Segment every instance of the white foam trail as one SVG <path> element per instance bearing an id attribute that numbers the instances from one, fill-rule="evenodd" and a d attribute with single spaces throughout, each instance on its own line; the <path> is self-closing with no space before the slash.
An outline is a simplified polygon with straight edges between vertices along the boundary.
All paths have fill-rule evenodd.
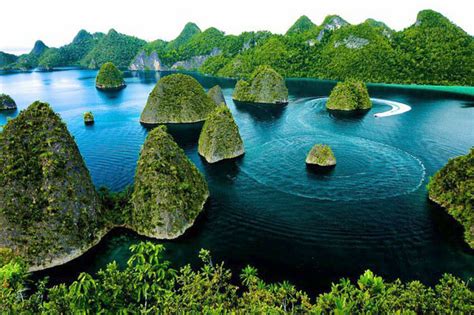
<path id="1" fill-rule="evenodd" d="M 401 114 L 407 112 L 411 110 L 411 106 L 402 103 L 393 101 L 381 99 L 376 99 L 374 98 L 373 100 L 383 103 L 392 107 L 392 109 L 388 111 L 374 114 L 375 117 L 386 117 Z"/>

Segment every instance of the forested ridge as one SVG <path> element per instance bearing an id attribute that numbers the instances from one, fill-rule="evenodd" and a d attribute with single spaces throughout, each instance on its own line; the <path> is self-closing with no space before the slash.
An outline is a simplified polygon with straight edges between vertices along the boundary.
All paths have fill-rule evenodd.
<path id="1" fill-rule="evenodd" d="M 6 69 L 30 69 L 38 67 L 44 69 L 67 66 L 78 66 L 96 69 L 109 60 L 122 69 L 129 68 L 140 54 L 149 59 L 153 53 L 160 66 L 151 70 L 178 69 L 183 68 L 215 76 L 246 78 L 260 65 L 268 65 L 285 77 L 309 77 L 334 80 L 357 79 L 367 82 L 452 85 L 474 85 L 474 38 L 438 12 L 430 10 L 419 11 L 414 24 L 400 31 L 395 31 L 382 22 L 370 19 L 360 24 L 352 25 L 337 15 L 331 15 L 325 18 L 321 25 L 317 25 L 304 15 L 282 35 L 264 31 L 243 33 L 239 35 L 228 35 L 213 27 L 202 31 L 195 23 L 188 23 L 176 39 L 168 42 L 159 39 L 148 43 L 135 37 L 122 34 L 112 29 L 107 33 L 91 33 L 81 30 L 70 44 L 57 48 L 49 48 L 41 42 L 41 49 L 33 49 L 31 53 L 17 57 L 1 53 L 0 66 Z"/>

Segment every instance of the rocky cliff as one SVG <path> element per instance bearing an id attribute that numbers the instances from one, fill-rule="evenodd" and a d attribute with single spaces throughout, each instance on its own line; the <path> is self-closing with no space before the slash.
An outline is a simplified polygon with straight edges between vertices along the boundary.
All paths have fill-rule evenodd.
<path id="1" fill-rule="evenodd" d="M 130 64 L 129 69 L 135 71 L 152 70 L 157 71 L 166 70 L 166 68 L 159 58 L 158 53 L 154 51 L 148 54 L 142 49 L 137 55 Z"/>

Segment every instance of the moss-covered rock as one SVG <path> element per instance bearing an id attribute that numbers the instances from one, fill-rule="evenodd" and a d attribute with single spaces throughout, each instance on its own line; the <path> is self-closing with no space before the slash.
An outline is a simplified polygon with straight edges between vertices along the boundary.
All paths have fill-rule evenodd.
<path id="1" fill-rule="evenodd" d="M 8 95 L 4 94 L 0 94 L 0 110 L 9 110 L 16 109 L 17 107 L 15 101 Z"/>
<path id="2" fill-rule="evenodd" d="M 101 90 L 118 90 L 123 88 L 126 86 L 123 78 L 123 74 L 112 62 L 107 62 L 102 65 L 100 69 L 96 78 L 96 87 Z"/>
<path id="3" fill-rule="evenodd" d="M 312 165 L 323 166 L 323 167 L 332 166 L 336 165 L 336 159 L 332 150 L 328 145 L 320 144 L 315 144 L 310 151 L 307 156 L 306 160 L 306 164 Z"/>
<path id="4" fill-rule="evenodd" d="M 171 74 L 160 79 L 148 97 L 147 103 L 140 117 L 140 122 L 144 124 L 183 123 L 189 123 L 204 121 L 216 106 L 209 96 L 207 96 L 203 88 L 198 81 L 188 75 L 180 74 Z"/>
<path id="5" fill-rule="evenodd" d="M 284 104 L 288 103 L 288 90 L 285 84 L 283 77 L 269 66 L 260 66 L 251 74 L 249 81 L 239 80 L 236 85 L 234 90 L 233 97 L 234 100 L 242 102 L 276 104 Z"/>
<path id="6" fill-rule="evenodd" d="M 346 80 L 348 81 L 336 83 L 337 84 L 332 91 L 326 104 L 327 109 L 334 110 L 342 110 L 346 111 L 357 110 L 367 110 L 372 107 L 372 103 L 370 99 L 366 85 L 363 82 L 355 80 Z"/>
<path id="7" fill-rule="evenodd" d="M 433 201 L 445 208 L 448 213 L 457 221 L 464 226 L 464 231 L 465 240 L 471 248 L 474 248 L 474 148 L 471 148 L 470 152 L 466 155 L 452 159 L 431 178 L 428 186 L 429 198 Z"/>
<path id="8" fill-rule="evenodd" d="M 229 109 L 223 104 L 214 110 L 204 124 L 199 139 L 198 150 L 199 154 L 205 158 L 207 162 L 212 163 L 225 159 L 235 158 L 244 154 L 244 146 L 237 126 Z"/>
<path id="9" fill-rule="evenodd" d="M 35 102 L 6 124 L 0 134 L 0 207 L 0 247 L 9 248 L 21 255 L 32 268 L 43 268 L 59 264 L 75 258 L 98 240 L 100 203 L 87 169 L 72 137 L 58 115 L 54 113 L 47 103 Z"/>
<path id="10" fill-rule="evenodd" d="M 165 126 L 160 126 L 151 131 L 148 135 L 141 152 L 136 171 L 134 189 L 132 197 L 132 203 L 133 207 L 129 226 L 142 235 L 162 239 L 168 239 L 175 238 L 183 234 L 187 228 L 191 226 L 198 215 L 202 210 L 209 193 L 206 181 L 203 176 L 167 132 Z"/>
<path id="11" fill-rule="evenodd" d="M 226 104 L 226 103 L 221 87 L 218 85 L 215 86 L 208 90 L 207 95 L 213 100 L 215 104 L 219 106 L 220 105 L 223 103 Z"/>
<path id="12" fill-rule="evenodd" d="M 89 111 L 90 112 L 85 112 L 83 116 L 84 120 L 84 122 L 86 125 L 90 125 L 94 124 L 94 118 L 93 113 Z"/>

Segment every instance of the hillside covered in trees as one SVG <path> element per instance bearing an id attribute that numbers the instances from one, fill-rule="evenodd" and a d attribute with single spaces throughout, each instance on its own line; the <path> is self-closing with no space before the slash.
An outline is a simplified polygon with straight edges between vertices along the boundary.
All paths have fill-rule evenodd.
<path id="1" fill-rule="evenodd" d="M 71 43 L 59 48 L 50 48 L 39 41 L 30 53 L 18 57 L 1 52 L 0 67 L 7 69 L 49 69 L 66 66 L 78 66 L 96 69 L 106 62 L 111 61 L 122 69 L 141 70 L 196 70 L 208 75 L 239 78 L 248 77 L 259 65 L 269 65 L 285 77 L 310 77 L 337 80 L 351 78 L 371 82 L 453 85 L 474 85 L 474 38 L 441 14 L 431 10 L 420 11 L 413 25 L 396 32 L 382 22 L 370 19 L 360 24 L 352 25 L 337 15 L 329 16 L 318 26 L 305 16 L 298 19 L 283 36 L 264 31 L 243 33 L 239 35 L 226 35 L 221 31 L 212 27 L 202 31 L 195 23 L 188 23 L 176 39 L 168 42 L 159 39 L 148 43 L 135 37 L 124 35 L 112 29 L 107 34 L 99 33 L 90 34 L 82 29 Z"/>

